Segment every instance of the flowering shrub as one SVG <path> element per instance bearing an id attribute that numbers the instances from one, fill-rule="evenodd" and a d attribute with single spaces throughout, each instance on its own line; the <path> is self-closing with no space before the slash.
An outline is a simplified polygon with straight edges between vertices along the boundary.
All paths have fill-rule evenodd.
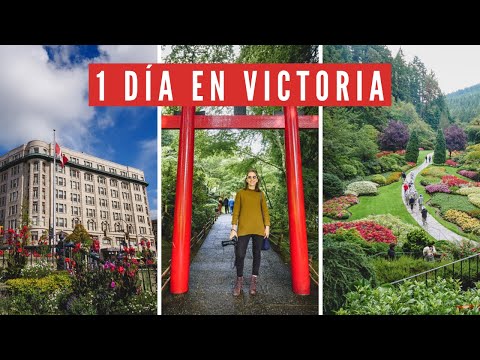
<path id="1" fill-rule="evenodd" d="M 446 175 L 442 177 L 442 183 L 447 184 L 448 187 L 465 185 L 469 184 L 469 182 L 465 180 L 459 178 L 453 175 Z"/>
<path id="2" fill-rule="evenodd" d="M 400 218 L 390 214 L 383 214 L 379 215 L 371 215 L 362 220 L 372 221 L 385 227 L 389 228 L 392 232 L 397 238 L 397 245 L 402 246 L 407 240 L 407 234 L 417 228 L 416 226 L 403 222 Z"/>
<path id="3" fill-rule="evenodd" d="M 480 220 L 473 218 L 464 212 L 456 210 L 450 209 L 444 213 L 444 218 L 449 221 L 461 227 L 463 231 L 468 232 L 473 232 L 477 234 L 480 233 Z"/>
<path id="4" fill-rule="evenodd" d="M 442 183 L 440 184 L 435 184 L 429 185 L 425 187 L 425 190 L 430 194 L 438 192 L 449 193 L 451 192 L 448 186 L 448 185 Z"/>
<path id="5" fill-rule="evenodd" d="M 480 193 L 473 193 L 468 195 L 468 201 L 472 203 L 474 205 L 478 207 L 480 207 Z"/>
<path id="6" fill-rule="evenodd" d="M 462 195 L 479 194 L 480 194 L 480 187 L 462 187 L 456 191 L 456 194 Z"/>
<path id="7" fill-rule="evenodd" d="M 386 179 L 385 184 L 388 185 L 399 180 L 401 176 L 401 172 L 392 172 Z"/>
<path id="8" fill-rule="evenodd" d="M 24 246 L 29 244 L 30 234 L 28 226 L 23 226 L 19 233 L 12 229 L 8 229 L 4 235 L 6 242 L 9 246 L 8 252 L 7 263 L 8 264 L 4 272 L 6 278 L 15 278 L 20 276 L 22 269 L 26 266 L 27 259 L 30 254 L 24 247 Z"/>
<path id="9" fill-rule="evenodd" d="M 47 261 L 43 260 L 27 266 L 21 270 L 21 277 L 28 278 L 40 278 L 45 277 L 53 273 L 55 269 L 53 264 Z"/>
<path id="10" fill-rule="evenodd" d="M 385 185 L 386 183 L 386 179 L 383 175 L 377 174 L 376 174 L 371 177 L 371 181 L 377 184 L 381 185 Z"/>
<path id="11" fill-rule="evenodd" d="M 352 205 L 358 203 L 358 198 L 354 195 L 348 195 L 346 196 L 339 197 L 326 201 L 323 205 L 323 215 L 331 218 L 338 219 L 347 219 L 350 215 L 346 209 Z"/>
<path id="12" fill-rule="evenodd" d="M 461 170 L 457 173 L 465 177 L 472 179 L 476 179 L 478 175 L 478 173 L 474 171 L 462 170 Z"/>
<path id="13" fill-rule="evenodd" d="M 377 189 L 378 185 L 373 182 L 369 181 L 357 181 L 359 182 L 354 182 L 348 185 L 344 195 L 347 195 L 352 194 L 357 196 L 362 195 L 377 195 Z"/>
<path id="14" fill-rule="evenodd" d="M 382 151 L 376 154 L 377 159 L 378 158 L 382 158 L 381 157 L 393 154 L 404 155 L 405 155 L 406 150 L 398 150 L 394 152 L 392 151 Z"/>
<path id="15" fill-rule="evenodd" d="M 407 162 L 407 164 L 411 167 L 416 167 L 416 163 L 414 162 Z"/>
<path id="16" fill-rule="evenodd" d="M 450 159 L 448 159 L 447 161 L 446 159 L 445 165 L 453 167 L 457 167 L 458 165 L 458 163 Z"/>
<path id="17" fill-rule="evenodd" d="M 389 243 L 396 243 L 397 239 L 391 230 L 374 222 L 370 221 L 356 221 L 354 222 L 349 222 L 345 223 L 341 222 L 325 224 L 323 226 L 323 234 L 335 233 L 340 228 L 346 229 L 355 228 L 359 232 L 361 237 L 367 241 L 371 241 Z"/>
<path id="18" fill-rule="evenodd" d="M 430 166 L 419 173 L 423 176 L 426 176 L 437 177 L 441 178 L 447 174 L 445 168 L 441 167 Z"/>

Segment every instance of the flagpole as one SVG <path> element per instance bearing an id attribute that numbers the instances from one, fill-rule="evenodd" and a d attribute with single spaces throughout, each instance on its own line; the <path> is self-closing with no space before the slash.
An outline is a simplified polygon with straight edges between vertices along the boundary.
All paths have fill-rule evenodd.
<path id="1" fill-rule="evenodd" d="M 56 245 L 56 215 L 55 217 L 56 211 L 56 196 L 55 192 L 56 188 L 56 181 L 55 177 L 56 171 L 56 146 L 55 129 L 53 129 L 54 135 L 54 140 L 53 149 L 54 153 L 53 160 L 53 168 L 52 173 L 53 173 L 52 177 L 53 189 L 52 193 L 53 203 L 52 211 L 53 217 L 53 221 L 52 225 L 53 231 L 53 244 Z"/>

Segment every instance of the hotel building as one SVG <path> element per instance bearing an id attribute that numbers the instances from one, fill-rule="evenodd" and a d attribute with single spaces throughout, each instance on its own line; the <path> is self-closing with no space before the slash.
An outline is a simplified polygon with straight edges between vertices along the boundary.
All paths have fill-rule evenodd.
<path id="1" fill-rule="evenodd" d="M 143 171 L 62 147 L 62 153 L 70 159 L 63 168 L 58 159 L 54 170 L 54 144 L 37 140 L 33 140 L 12 150 L 0 157 L 0 224 L 6 229 L 10 228 L 17 229 L 21 227 L 22 212 L 28 211 L 28 215 L 32 238 L 34 245 L 43 234 L 48 234 L 49 228 L 53 228 L 53 209 L 55 213 L 55 239 L 53 243 L 57 242 L 61 233 L 67 235 L 71 233 L 77 223 L 81 223 L 93 238 L 100 240 L 101 248 L 118 248 L 123 240 L 139 249 L 141 241 L 150 241 L 155 249 L 156 241 L 152 228 L 147 193 L 148 184 L 145 180 Z M 55 179 L 55 187 L 51 179 Z"/>

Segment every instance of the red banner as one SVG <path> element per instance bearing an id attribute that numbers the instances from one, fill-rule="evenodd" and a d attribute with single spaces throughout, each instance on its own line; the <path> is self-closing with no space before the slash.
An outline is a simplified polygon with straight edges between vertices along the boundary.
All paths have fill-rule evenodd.
<path id="1" fill-rule="evenodd" d="M 89 64 L 89 106 L 96 106 L 391 106 L 391 64 L 384 63 L 358 64 L 138 64 L 97 64 Z"/>

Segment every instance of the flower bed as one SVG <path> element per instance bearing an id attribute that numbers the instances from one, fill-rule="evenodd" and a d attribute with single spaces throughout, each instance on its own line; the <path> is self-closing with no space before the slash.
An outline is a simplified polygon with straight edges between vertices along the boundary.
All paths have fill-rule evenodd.
<path id="1" fill-rule="evenodd" d="M 432 166 L 434 167 L 428 167 L 422 171 L 421 171 L 420 175 L 425 176 L 437 177 L 441 178 L 447 174 L 445 168 Z"/>
<path id="2" fill-rule="evenodd" d="M 456 191 L 456 194 L 462 195 L 479 194 L 480 194 L 480 187 L 462 187 Z"/>
<path id="3" fill-rule="evenodd" d="M 346 209 L 352 205 L 359 203 L 357 196 L 353 195 L 348 195 L 346 196 L 338 197 L 324 202 L 323 207 L 323 215 L 335 219 L 346 219 L 351 215 Z"/>
<path id="4" fill-rule="evenodd" d="M 478 207 L 480 207 L 480 193 L 473 193 L 468 195 L 468 200 L 474 205 Z"/>
<path id="5" fill-rule="evenodd" d="M 446 159 L 445 165 L 453 167 L 457 167 L 458 165 L 458 163 L 450 159 L 448 159 L 447 161 Z"/>
<path id="6" fill-rule="evenodd" d="M 461 170 L 457 173 L 463 176 L 471 179 L 475 179 L 478 175 L 478 173 L 474 171 L 465 170 Z"/>
<path id="7" fill-rule="evenodd" d="M 348 185 L 346 189 L 345 194 L 346 195 L 352 194 L 357 196 L 362 195 L 377 195 L 377 190 L 378 184 L 375 183 L 370 181 L 357 181 L 359 182 L 354 182 Z"/>
<path id="8" fill-rule="evenodd" d="M 379 215 L 371 215 L 362 220 L 371 221 L 376 223 L 385 227 L 389 228 L 392 232 L 397 238 L 397 245 L 401 245 L 407 241 L 407 234 L 417 228 L 416 226 L 403 222 L 399 217 L 389 214 L 383 214 Z"/>
<path id="9" fill-rule="evenodd" d="M 386 180 L 385 184 L 388 185 L 399 180 L 401 176 L 401 172 L 392 172 L 386 179 Z"/>
<path id="10" fill-rule="evenodd" d="M 442 183 L 446 184 L 449 187 L 455 186 L 468 185 L 469 183 L 469 181 L 464 180 L 457 177 L 453 175 L 446 175 L 442 177 Z"/>
<path id="11" fill-rule="evenodd" d="M 438 192 L 449 193 L 451 192 L 447 184 L 442 183 L 440 184 L 435 184 L 429 185 L 425 187 L 426 192 L 430 194 Z"/>
<path id="12" fill-rule="evenodd" d="M 449 210 L 445 212 L 444 217 L 447 220 L 461 227 L 463 231 L 468 232 L 473 232 L 476 234 L 480 234 L 480 220 L 476 219 L 461 211 L 455 210 Z"/>
<path id="13" fill-rule="evenodd" d="M 391 230 L 372 221 L 356 221 L 354 222 L 341 222 L 326 224 L 323 225 L 323 234 L 335 233 L 340 228 L 346 229 L 355 228 L 359 232 L 361 237 L 367 241 L 371 242 L 396 243 L 397 239 Z"/>

